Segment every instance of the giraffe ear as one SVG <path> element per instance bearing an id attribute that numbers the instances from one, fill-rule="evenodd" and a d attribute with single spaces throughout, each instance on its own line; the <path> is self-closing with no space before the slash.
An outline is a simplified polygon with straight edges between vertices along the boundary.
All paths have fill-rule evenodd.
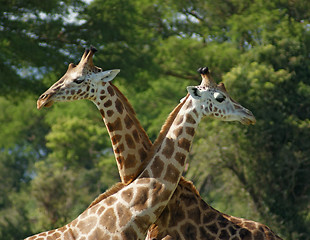
<path id="1" fill-rule="evenodd" d="M 114 70 L 109 70 L 102 72 L 101 72 L 98 74 L 100 79 L 105 82 L 109 82 L 109 81 L 113 80 L 120 71 L 120 69 L 112 69 Z"/>
<path id="2" fill-rule="evenodd" d="M 201 97 L 201 93 L 200 91 L 197 87 L 193 86 L 188 86 L 187 89 L 188 93 L 195 99 L 200 99 Z"/>

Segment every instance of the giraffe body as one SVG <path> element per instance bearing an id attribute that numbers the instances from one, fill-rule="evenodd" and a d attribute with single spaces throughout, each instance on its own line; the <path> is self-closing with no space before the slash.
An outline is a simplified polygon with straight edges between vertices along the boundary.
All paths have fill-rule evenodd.
<path id="1" fill-rule="evenodd" d="M 196 239 L 219 240 L 273 240 L 281 240 L 270 228 L 263 224 L 253 221 L 241 218 L 230 216 L 219 211 L 213 208 L 203 200 L 191 182 L 189 182 L 181 180 L 167 206 L 160 217 L 151 228 L 148 233 L 151 237 L 148 239 L 162 239 L 166 236 L 169 235 L 173 237 L 172 239 L 192 240 Z"/>
<path id="2" fill-rule="evenodd" d="M 141 126 L 137 122 L 133 113 L 131 106 L 128 107 L 128 103 L 126 99 L 123 95 L 121 95 L 119 91 L 116 87 L 109 83 L 103 83 L 99 86 L 93 86 L 95 94 L 94 95 L 90 94 L 86 97 L 93 101 L 97 106 L 103 116 L 111 137 L 114 150 L 116 157 L 118 152 L 121 157 L 122 157 L 123 161 L 118 162 L 119 170 L 123 168 L 123 172 L 120 170 L 121 177 L 123 182 L 129 182 L 131 178 L 134 179 L 134 176 L 138 175 L 139 171 L 137 171 L 142 161 L 145 154 L 141 154 L 140 150 L 139 156 L 135 159 L 139 159 L 138 163 L 131 164 L 130 162 L 131 158 L 125 157 L 129 154 L 125 152 L 130 148 L 128 144 L 127 145 L 120 141 L 113 141 L 113 139 L 116 136 L 122 135 L 124 140 L 126 135 L 126 134 L 134 136 L 138 134 L 136 134 L 138 131 L 139 141 L 135 141 L 135 145 L 139 145 L 145 147 L 139 149 L 146 151 L 150 148 L 151 144 L 146 135 L 143 128 L 141 132 Z M 158 220 L 157 223 L 159 226 L 159 230 L 156 234 L 160 234 L 157 236 L 161 238 L 161 237 L 172 232 L 174 233 L 174 237 L 181 236 L 180 239 L 185 239 L 184 235 L 180 229 L 174 228 L 172 222 L 169 227 L 160 223 L 165 221 L 169 215 L 169 211 L 172 209 L 171 206 L 176 204 L 174 199 L 180 198 L 179 202 L 185 201 L 189 198 L 191 198 L 191 195 L 199 198 L 203 202 L 199 195 L 195 195 L 194 191 L 186 191 L 186 197 L 184 198 L 182 194 L 175 194 L 162 215 Z M 82 228 L 82 232 L 86 231 L 86 226 L 82 225 L 83 219 L 87 219 L 88 214 L 86 210 L 80 217 L 64 227 L 59 229 L 54 230 L 44 233 L 37 235 L 43 235 L 51 237 L 53 234 L 57 235 L 61 233 L 63 237 L 67 236 L 68 237 L 63 239 L 70 239 L 70 233 L 74 232 L 72 229 L 76 228 L 76 231 L 79 232 L 78 227 Z M 118 118 L 117 114 L 123 114 L 123 112 L 126 113 L 124 117 L 120 117 L 120 119 L 127 119 L 127 123 L 128 123 L 128 119 L 132 118 L 129 122 L 134 122 L 134 124 L 129 124 L 135 127 L 129 131 L 132 131 L 124 134 L 124 130 L 117 133 L 116 131 L 109 131 L 114 129 L 109 129 L 109 124 L 114 123 Z M 191 183 L 184 180 L 180 182 L 180 183 L 176 193 L 184 191 L 185 187 L 191 186 L 193 187 Z M 195 206 L 199 201 L 195 202 L 192 202 L 190 206 L 185 204 L 179 205 L 179 212 L 186 212 L 187 208 L 191 207 L 195 208 Z M 181 214 L 186 219 L 183 219 L 182 224 L 173 223 L 179 226 L 180 225 L 184 225 L 187 221 L 192 221 L 190 215 Z M 45 94 L 43 94 L 43 99 L 37 102 L 39 108 L 46 104 L 47 106 L 52 105 L 48 102 L 44 103 Z M 107 197 L 105 196 L 96 200 L 90 207 L 91 208 L 101 202 L 101 201 Z M 64 99 L 64 96 L 61 96 L 62 100 L 75 100 L 80 98 L 75 95 L 69 99 Z M 100 232 L 100 230 L 95 231 L 93 228 L 87 230 L 93 232 L 93 233 Z M 83 57 L 87 58 L 87 54 L 84 54 L 81 61 L 84 65 Z M 203 209 L 200 209 L 200 214 L 203 214 Z M 117 96 L 117 98 L 113 100 L 113 96 Z M 154 182 L 149 185 L 157 185 Z M 123 151 L 119 151 L 119 148 L 123 149 Z M 131 170 L 128 166 L 133 166 Z M 219 220 L 215 219 L 215 224 Z M 197 235 L 192 235 L 193 239 Z M 218 239 L 227 239 L 225 238 L 215 238 Z M 123 123 L 122 126 L 126 125 L 126 123 Z M 136 152 L 139 152 L 136 147 Z M 119 101 L 123 103 L 124 104 L 120 104 Z M 124 164 L 121 166 L 120 162 Z M 79 225 L 77 222 L 79 218 Z M 111 100 L 112 104 L 108 101 Z M 77 93 L 80 90 L 76 90 Z M 112 109 L 108 108 L 112 106 Z M 114 114 L 111 114 L 113 110 Z M 112 116 L 112 115 L 114 115 L 114 120 Z M 188 129 L 184 130 L 188 132 Z M 144 161 L 144 165 L 145 163 L 148 161 Z M 91 237 L 86 239 L 92 239 Z M 93 222 L 91 221 L 85 221 L 88 222 Z M 34 237 L 30 239 L 35 239 Z M 128 168 L 130 171 L 127 171 Z M 92 224 L 86 225 L 89 226 Z M 216 210 L 213 211 L 217 212 Z M 163 219 L 163 221 L 160 220 Z"/>

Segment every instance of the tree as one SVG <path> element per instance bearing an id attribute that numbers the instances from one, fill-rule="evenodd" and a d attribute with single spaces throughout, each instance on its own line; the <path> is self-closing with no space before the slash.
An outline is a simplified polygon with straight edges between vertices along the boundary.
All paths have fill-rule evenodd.
<path id="1" fill-rule="evenodd" d="M 66 0 L 64 1 L 54 0 L 46 2 L 42 2 L 31 0 L 26 2 L 20 1 L 3 1 L 0 7 L 1 11 L 0 18 L 1 25 L 0 32 L 0 47 L 1 51 L 0 56 L 0 71 L 1 81 L 0 85 L 2 90 L 0 95 L 7 95 L 14 96 L 33 92 L 38 93 L 44 89 L 42 79 L 48 72 L 57 71 L 63 71 L 63 62 L 67 61 L 68 57 L 66 55 L 65 50 L 75 42 L 74 40 L 69 40 L 63 32 L 64 27 L 69 32 L 76 28 L 76 23 L 69 23 L 67 18 L 72 11 L 79 12 L 85 4 L 81 0 L 75 1 Z"/>

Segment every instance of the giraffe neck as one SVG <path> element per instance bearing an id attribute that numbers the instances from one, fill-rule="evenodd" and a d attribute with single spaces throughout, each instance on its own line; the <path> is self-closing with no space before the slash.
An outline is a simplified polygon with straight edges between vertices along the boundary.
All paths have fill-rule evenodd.
<path id="1" fill-rule="evenodd" d="M 128 183 L 137 177 L 140 173 L 139 168 L 141 164 L 147 157 L 147 153 L 150 149 L 152 144 L 144 130 L 137 119 L 134 110 L 126 98 L 113 84 L 108 82 L 98 88 L 96 96 L 92 100 L 99 110 L 109 133 L 119 172 L 122 183 Z"/>
<path id="2" fill-rule="evenodd" d="M 126 202 L 123 208 L 131 210 L 131 219 L 121 231 L 125 232 L 128 231 L 137 233 L 137 239 L 142 239 L 145 235 L 149 227 L 154 223 L 168 203 L 178 183 L 184 168 L 186 160 L 197 126 L 201 119 L 201 115 L 195 110 L 192 100 L 188 96 L 187 100 L 182 103 L 175 109 L 162 129 L 159 138 L 161 140 L 155 143 L 151 151 L 153 155 L 150 161 L 143 172 L 138 177 L 138 178 L 129 185 L 125 187 L 113 197 L 121 199 L 122 203 Z M 99 205 L 108 200 L 104 199 Z"/>
<path id="3" fill-rule="evenodd" d="M 95 204 L 89 208 L 70 224 L 70 228 L 74 234 L 78 234 L 82 231 L 92 235 L 104 233 L 107 239 L 111 239 L 118 236 L 122 239 L 144 239 L 148 229 L 156 220 L 166 206 L 176 187 L 183 171 L 186 159 L 194 133 L 200 119 L 199 114 L 194 110 L 192 101 L 188 98 L 173 111 L 161 132 L 157 142 L 152 150 L 153 154 L 147 167 L 135 180 L 112 195 Z"/>
<path id="4" fill-rule="evenodd" d="M 167 121 L 164 125 L 158 138 L 154 144 L 151 151 L 152 159 L 138 178 L 150 177 L 165 184 L 165 188 L 174 191 L 183 172 L 187 156 L 189 152 L 191 144 L 195 134 L 196 129 L 201 119 L 201 114 L 196 109 L 193 103 L 193 99 L 191 97 L 187 97 L 182 104 L 181 102 L 170 115 Z"/>

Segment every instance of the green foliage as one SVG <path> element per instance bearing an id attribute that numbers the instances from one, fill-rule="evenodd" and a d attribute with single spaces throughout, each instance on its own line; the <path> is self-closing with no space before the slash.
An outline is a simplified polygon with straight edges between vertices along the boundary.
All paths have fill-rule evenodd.
<path id="1" fill-rule="evenodd" d="M 61 66 L 66 59 L 60 50 L 64 44 L 70 44 L 70 41 L 75 42 L 74 38 L 69 41 L 66 34 L 62 31 L 65 27 L 71 31 L 72 29 L 70 25 L 65 18 L 69 13 L 69 9 L 77 11 L 84 5 L 82 1 L 62 1 L 54 0 L 46 2 L 42 1 L 31 0 L 29 1 L 5 1 L 0 5 L 1 13 L 0 18 L 1 24 L 0 33 L 0 57 L 1 95 L 7 95 L 20 94 L 32 92 L 41 92 L 43 87 L 41 81 L 39 81 L 46 72 L 53 71 Z"/>
<path id="2" fill-rule="evenodd" d="M 269 1 L 221 1 L 121 0 L 95 0 L 87 4 L 82 1 L 14 1 L 0 3 L 1 14 L 0 41 L 0 89 L 0 208 L 0 239 L 20 239 L 31 234 L 63 225 L 81 213 L 94 198 L 119 180 L 110 140 L 98 111 L 91 102 L 57 103 L 50 109 L 35 110 L 35 98 L 60 77 L 65 71 L 69 62 L 78 62 L 84 48 L 92 44 L 99 50 L 94 59 L 95 64 L 105 69 L 120 68 L 121 72 L 114 82 L 129 99 L 153 142 L 168 114 L 186 94 L 186 86 L 199 84 L 200 78 L 196 72 L 196 68 L 207 65 L 216 81 L 224 81 L 232 97 L 253 112 L 257 119 L 256 126 L 245 127 L 237 123 L 226 123 L 210 120 L 204 121 L 200 126 L 191 152 L 189 168 L 185 175 L 194 181 L 204 199 L 218 209 L 233 215 L 252 219 L 268 224 L 285 239 L 308 239 L 310 219 L 309 211 L 310 139 L 310 84 L 310 60 L 309 1 L 301 0 L 290 2 L 281 0 Z"/>

